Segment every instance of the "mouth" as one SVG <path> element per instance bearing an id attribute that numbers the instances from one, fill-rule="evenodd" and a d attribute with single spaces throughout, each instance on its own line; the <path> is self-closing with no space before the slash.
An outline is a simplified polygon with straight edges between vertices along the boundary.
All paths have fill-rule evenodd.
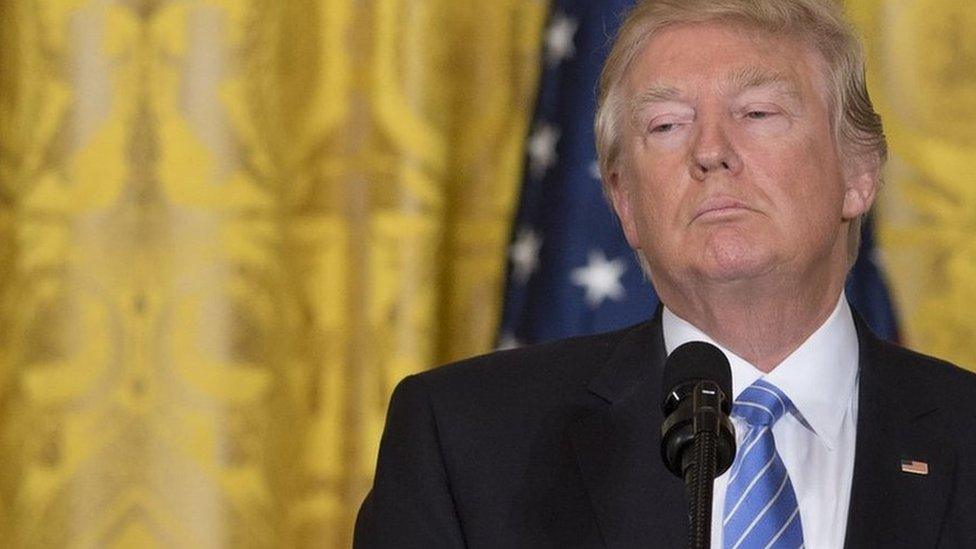
<path id="1" fill-rule="evenodd" d="M 715 197 L 704 200 L 699 206 L 694 213 L 693 220 L 708 219 L 718 219 L 737 215 L 752 210 L 744 202 L 728 197 Z"/>

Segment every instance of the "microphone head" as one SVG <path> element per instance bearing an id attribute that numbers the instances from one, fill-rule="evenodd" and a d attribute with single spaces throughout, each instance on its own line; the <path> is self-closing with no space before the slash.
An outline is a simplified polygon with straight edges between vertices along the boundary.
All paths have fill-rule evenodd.
<path id="1" fill-rule="evenodd" d="M 730 364 L 724 353 L 717 347 L 708 343 L 697 341 L 687 343 L 674 350 L 666 359 L 662 382 L 663 396 L 661 405 L 664 416 L 661 429 L 661 456 L 666 467 L 675 475 L 686 480 L 690 470 L 699 470 L 692 466 L 702 459 L 709 461 L 707 457 L 699 456 L 699 434 L 704 434 L 701 445 L 711 440 L 714 463 L 713 478 L 723 473 L 732 463 L 736 450 L 734 427 L 730 422 L 732 381 Z"/>
<path id="2" fill-rule="evenodd" d="M 714 381 L 719 387 L 725 396 L 722 407 L 726 414 L 730 413 L 732 396 L 732 380 L 730 364 L 724 353 L 717 346 L 701 341 L 692 341 L 679 346 L 666 359 L 663 376 L 663 392 L 662 406 L 665 416 L 669 415 L 679 399 L 674 391 L 683 384 L 706 380 Z"/>

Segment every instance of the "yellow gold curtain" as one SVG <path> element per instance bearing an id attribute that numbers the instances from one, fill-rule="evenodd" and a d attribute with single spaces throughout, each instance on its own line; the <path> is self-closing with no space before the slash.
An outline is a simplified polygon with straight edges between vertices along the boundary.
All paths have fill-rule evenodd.
<path id="1" fill-rule="evenodd" d="M 495 330 L 504 249 L 521 160 L 521 145 L 534 94 L 539 38 L 547 5 L 534 1 L 458 2 L 447 0 L 6 0 L 0 3 L 0 291 L 0 538 L 4 547 L 347 547 L 356 510 L 369 485 L 389 393 L 401 376 L 487 348 Z"/>
<path id="2" fill-rule="evenodd" d="M 848 12 L 866 39 L 870 92 L 883 117 L 892 153 L 878 210 L 880 247 L 893 287 L 908 345 L 976 370 L 976 240 L 976 38 L 976 3 L 948 0 L 846 0 Z"/>
<path id="3" fill-rule="evenodd" d="M 2 0 L 0 11 L 0 541 L 6 547 L 348 547 L 356 508 L 368 488 L 389 392 L 403 375 L 489 348 L 495 327 L 505 242 L 520 169 L 521 147 L 533 96 L 546 3 L 532 0 Z M 976 283 L 976 176 L 970 166 L 976 144 L 974 7 L 945 0 L 853 0 L 849 7 L 869 39 L 874 85 L 896 154 L 881 212 L 881 238 L 912 345 L 976 366 Z"/>

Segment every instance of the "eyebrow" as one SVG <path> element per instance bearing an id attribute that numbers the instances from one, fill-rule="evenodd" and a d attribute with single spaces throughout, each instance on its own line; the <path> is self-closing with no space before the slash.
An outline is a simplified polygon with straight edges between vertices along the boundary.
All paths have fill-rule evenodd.
<path id="1" fill-rule="evenodd" d="M 777 72 L 770 71 L 764 68 L 754 66 L 735 70 L 729 74 L 726 81 L 732 91 L 737 92 L 758 88 L 775 88 L 780 92 L 793 98 L 799 98 L 800 96 L 795 80 Z"/>
<path id="2" fill-rule="evenodd" d="M 654 85 L 637 94 L 630 102 L 630 120 L 632 124 L 637 122 L 641 109 L 649 104 L 666 102 L 679 100 L 681 96 L 681 92 L 676 88 L 667 86 Z"/>
<path id="3" fill-rule="evenodd" d="M 760 67 L 753 66 L 735 70 L 730 73 L 723 84 L 734 92 L 741 92 L 749 89 L 760 88 L 776 88 L 784 94 L 795 98 L 801 95 L 793 79 L 776 72 L 770 71 Z M 664 85 L 652 85 L 636 95 L 631 101 L 632 113 L 637 111 L 645 104 L 681 100 L 682 93 L 676 88 Z"/>
<path id="4" fill-rule="evenodd" d="M 680 98 L 681 92 L 676 88 L 665 86 L 651 86 L 635 96 L 632 101 L 634 108 L 646 103 L 670 101 L 676 100 Z"/>

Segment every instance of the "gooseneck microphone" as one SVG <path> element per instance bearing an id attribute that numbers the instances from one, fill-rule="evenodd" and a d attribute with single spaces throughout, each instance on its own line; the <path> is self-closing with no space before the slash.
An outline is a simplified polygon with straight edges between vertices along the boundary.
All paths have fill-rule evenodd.
<path id="1" fill-rule="evenodd" d="M 704 342 L 696 341 L 681 345 L 668 356 L 664 367 L 662 408 L 665 419 L 662 424 L 661 454 L 667 468 L 674 474 L 685 481 L 689 510 L 689 546 L 693 548 L 709 548 L 710 542 L 713 480 L 730 468 L 736 449 L 734 429 L 729 418 L 732 402 L 730 365 L 724 353 L 715 346 Z"/>

